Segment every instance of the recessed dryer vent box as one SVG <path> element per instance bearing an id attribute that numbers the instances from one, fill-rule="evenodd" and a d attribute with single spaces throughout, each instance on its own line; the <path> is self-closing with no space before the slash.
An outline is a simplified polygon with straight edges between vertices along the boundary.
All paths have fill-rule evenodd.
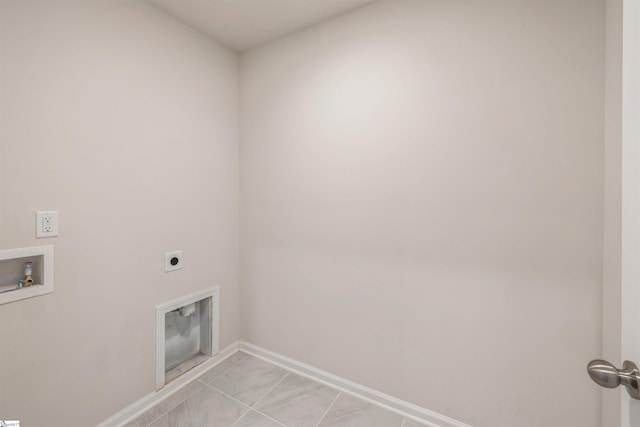
<path id="1" fill-rule="evenodd" d="M 205 291 L 182 298 L 156 307 L 156 389 L 159 389 L 184 373 L 218 353 L 219 349 L 219 288 L 215 287 Z"/>

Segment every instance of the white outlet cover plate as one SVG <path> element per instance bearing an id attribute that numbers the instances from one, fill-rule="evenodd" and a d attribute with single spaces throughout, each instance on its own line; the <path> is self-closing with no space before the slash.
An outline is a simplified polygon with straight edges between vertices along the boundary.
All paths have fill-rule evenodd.
<path id="1" fill-rule="evenodd" d="M 165 272 L 175 271 L 184 267 L 184 259 L 183 250 L 176 251 L 170 252 L 165 253 Z M 171 264 L 171 260 L 174 258 L 178 258 L 178 263 L 174 265 Z"/>
<path id="2" fill-rule="evenodd" d="M 58 211 L 37 211 L 36 214 L 36 238 L 42 238 L 53 237 L 58 236 L 59 232 L 59 226 Z"/>

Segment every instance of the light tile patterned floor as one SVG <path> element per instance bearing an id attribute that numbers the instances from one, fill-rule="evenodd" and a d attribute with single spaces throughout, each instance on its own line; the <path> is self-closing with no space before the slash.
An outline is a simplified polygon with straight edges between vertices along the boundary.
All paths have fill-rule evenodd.
<path id="1" fill-rule="evenodd" d="M 422 424 L 319 383 L 241 352 L 237 352 L 196 379 L 178 392 L 156 405 L 124 427 L 335 427 L 341 426 L 354 427 L 418 427 Z"/>

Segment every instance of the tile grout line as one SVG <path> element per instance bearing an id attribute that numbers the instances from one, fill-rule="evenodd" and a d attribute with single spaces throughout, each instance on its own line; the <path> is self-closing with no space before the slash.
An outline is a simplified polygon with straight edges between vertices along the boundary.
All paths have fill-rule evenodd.
<path id="1" fill-rule="evenodd" d="M 239 419 L 234 422 L 230 427 L 232 427 L 236 426 L 239 421 L 246 416 L 249 412 L 253 411 L 264 417 L 277 424 L 284 427 L 288 427 L 286 425 L 271 417 L 255 409 L 251 408 L 249 408 L 249 410 L 242 414 Z"/>
<path id="2" fill-rule="evenodd" d="M 204 386 L 199 388 L 177 404 L 171 408 L 161 414 L 146 425 L 146 427 L 150 426 L 155 422 L 187 400 L 209 384 L 199 379 L 207 373 L 205 372 L 191 382 L 200 382 Z M 241 359 L 230 366 L 210 381 L 213 381 L 241 362 L 243 361 Z M 224 361 L 241 352 L 239 350 L 231 354 L 218 363 L 223 363 Z M 156 406 L 163 402 L 164 400 L 168 399 L 168 397 L 159 402 L 154 406 Z M 214 369 L 217 365 L 210 368 L 209 370 Z M 244 355 L 249 356 L 247 353 L 242 352 Z M 190 383 L 184 386 L 186 388 Z"/>
<path id="3" fill-rule="evenodd" d="M 187 400 L 194 395 L 203 389 L 206 384 L 196 378 L 190 383 L 186 383 L 185 388 L 189 386 L 192 383 L 196 383 L 198 382 L 202 384 L 202 386 L 198 388 L 188 395 L 182 400 L 175 405 L 159 415 L 154 419 L 146 425 L 146 427 L 150 426 L 161 418 L 172 410 L 176 408 Z M 160 401 L 156 406 L 160 404 L 170 397 L 170 396 Z"/>
<path id="4" fill-rule="evenodd" d="M 255 406 L 262 400 L 282 382 L 289 374 L 296 375 L 296 374 L 289 370 L 283 367 L 288 373 L 276 384 L 263 396 L 252 406 L 252 410 L 256 412 L 274 422 L 284 427 L 288 427 L 285 424 L 272 417 L 261 411 L 256 409 Z M 341 393 L 340 391 L 332 387 L 326 386 L 327 387 L 334 390 L 339 394 L 334 398 L 329 406 L 318 423 L 320 423 L 333 404 Z M 321 384 L 316 381 L 312 379 L 311 381 L 316 384 Z"/>
<path id="5" fill-rule="evenodd" d="M 281 426 L 286 427 L 287 427 L 286 425 L 279 421 L 260 411 L 255 409 L 252 409 L 252 410 L 270 420 Z"/>
<path id="6" fill-rule="evenodd" d="M 230 427 L 232 427 L 236 426 L 238 422 L 248 414 L 251 410 L 251 408 L 249 408 L 244 412 L 243 412 L 237 420 L 232 423 Z"/>
<path id="7" fill-rule="evenodd" d="M 385 410 L 392 412 L 410 421 L 414 421 L 424 427 L 440 427 L 442 422 L 451 427 L 473 427 L 449 417 L 392 396 L 340 377 L 307 364 L 247 342 L 239 341 L 240 350 L 247 354 L 317 382 L 340 391 L 345 394 L 367 402 Z"/>
<path id="8" fill-rule="evenodd" d="M 256 405 L 260 402 L 284 380 L 284 379 L 291 373 L 287 370 L 284 376 L 275 384 L 261 397 L 252 405 L 251 406 L 252 409 L 254 409 Z"/>
<path id="9" fill-rule="evenodd" d="M 209 384 L 205 384 L 206 387 L 208 387 L 212 390 L 219 393 L 224 396 L 232 400 L 241 405 L 246 409 L 238 419 L 231 425 L 234 425 L 249 412 L 252 408 L 248 405 L 247 404 L 220 390 L 216 388 Z"/>
<path id="10" fill-rule="evenodd" d="M 232 423 L 229 427 L 233 427 L 237 425 L 238 422 L 243 419 L 248 412 L 249 414 L 249 411 L 247 411 L 243 413 L 237 420 Z"/>
<path id="11" fill-rule="evenodd" d="M 280 384 L 283 382 L 286 377 L 288 377 L 291 372 L 287 369 L 284 369 L 286 372 L 284 376 L 259 399 L 251 406 L 251 409 L 262 415 L 272 421 L 276 422 L 276 423 L 282 425 L 280 426 L 286 427 L 284 424 L 275 419 L 260 411 L 255 408 L 258 403 L 260 402 L 272 391 Z"/>
<path id="12" fill-rule="evenodd" d="M 200 380 L 200 377 L 205 376 L 206 372 L 200 375 L 196 380 L 197 380 L 207 385 L 226 373 L 237 365 L 241 363 L 241 362 L 246 359 L 241 359 L 233 364 L 216 376 L 209 381 L 209 383 L 203 382 L 205 381 Z M 245 353 L 238 350 L 234 353 L 227 357 L 229 358 L 238 353 L 242 353 L 246 356 L 250 356 Z M 214 370 L 215 367 L 210 368 Z"/>
<path id="13" fill-rule="evenodd" d="M 284 379 L 291 373 L 288 369 L 283 369 L 285 372 L 281 379 L 276 382 L 270 389 L 265 392 L 263 396 L 258 399 L 254 404 L 250 406 L 245 403 L 240 401 L 232 396 L 231 396 L 209 384 L 206 384 L 211 388 L 236 401 L 244 405 L 249 407 L 249 410 L 242 414 L 240 418 L 233 423 L 231 427 L 235 424 L 248 413 L 252 410 L 256 412 L 274 422 L 284 427 L 287 427 L 277 420 L 258 410 L 254 407 L 262 400 L 281 383 L 285 380 Z"/>
<path id="14" fill-rule="evenodd" d="M 287 427 L 287 425 L 255 408 L 289 376 L 294 373 L 284 366 L 280 366 L 285 374 L 272 386 L 252 405 L 247 404 L 219 389 L 211 384 L 230 370 L 242 363 L 245 359 L 244 358 L 233 363 L 214 377 L 207 383 L 200 378 L 207 374 L 206 372 L 191 381 L 191 384 L 200 386 L 172 408 L 163 413 L 144 427 L 149 427 L 174 409 L 182 404 L 194 395 L 200 392 L 206 387 L 211 390 L 215 391 L 224 396 L 239 404 L 244 411 L 240 415 L 229 427 L 238 427 L 243 419 L 249 417 L 250 412 L 254 412 L 272 422 L 277 426 Z M 338 393 L 333 399 L 316 424 L 311 425 L 315 427 L 319 427 L 327 416 L 340 397 L 344 392 L 332 385 L 324 384 Z M 398 427 L 405 427 L 407 422 L 407 417 L 403 416 Z M 239 350 L 227 357 L 241 353 L 246 356 L 256 357 Z M 323 384 L 314 378 L 309 378 L 314 383 Z M 275 365 L 270 361 L 265 361 L 270 364 Z M 157 405 L 162 404 L 159 401 Z"/>
<path id="15" fill-rule="evenodd" d="M 318 427 L 322 422 L 342 393 L 342 392 L 338 390 L 338 393 L 331 403 L 322 416 L 315 426 L 316 427 Z"/>
<path id="16" fill-rule="evenodd" d="M 234 425 L 242 418 L 248 413 L 252 410 L 256 412 L 274 422 L 284 427 L 286 427 L 285 425 L 260 411 L 252 407 L 232 396 L 220 390 L 209 384 L 204 384 L 209 388 L 229 398 L 247 408 L 248 408 L 240 417 L 239 419 L 235 421 L 233 425 Z M 265 394 L 265 396 L 287 376 L 289 373 L 288 371 L 278 382 L 275 386 Z M 259 402 L 262 398 L 258 400 Z"/>
<path id="17" fill-rule="evenodd" d="M 234 397 L 220 390 L 209 384 L 206 384 L 206 386 L 215 391 L 235 401 L 236 402 L 241 404 L 246 407 L 250 409 L 252 409 L 250 406 Z"/>

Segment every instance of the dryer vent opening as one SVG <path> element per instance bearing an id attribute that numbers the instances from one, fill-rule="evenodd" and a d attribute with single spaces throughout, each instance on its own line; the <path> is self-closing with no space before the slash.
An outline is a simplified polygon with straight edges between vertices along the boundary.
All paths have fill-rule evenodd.
<path id="1" fill-rule="evenodd" d="M 188 296 L 156 307 L 156 389 L 159 389 L 184 373 L 218 353 L 219 305 L 219 288 L 216 287 L 201 293 Z"/>

